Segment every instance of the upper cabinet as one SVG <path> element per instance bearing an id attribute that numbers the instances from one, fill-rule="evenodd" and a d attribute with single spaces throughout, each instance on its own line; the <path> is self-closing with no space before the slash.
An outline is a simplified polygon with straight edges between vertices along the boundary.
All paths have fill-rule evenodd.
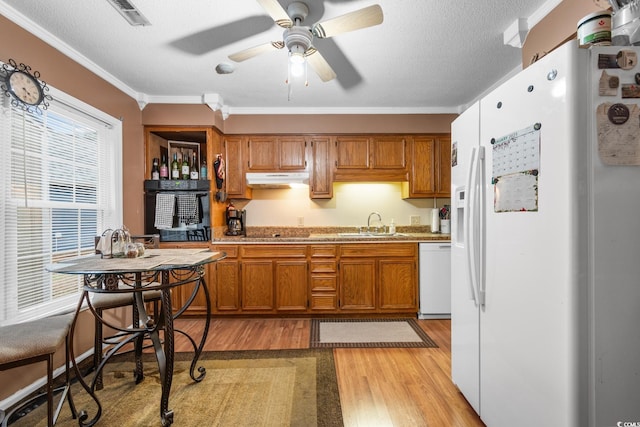
<path id="1" fill-rule="evenodd" d="M 304 171 L 307 165 L 306 156 L 306 141 L 304 136 L 249 136 L 247 139 L 247 171 L 253 172 L 260 171 Z"/>
<path id="2" fill-rule="evenodd" d="M 333 197 L 333 182 L 402 182 L 402 198 L 417 198 L 450 197 L 451 140 L 449 135 L 394 135 L 388 134 L 360 135 L 231 135 L 223 137 L 223 151 L 226 163 L 226 173 L 225 186 L 228 197 L 250 199 L 253 191 L 247 187 L 245 173 L 250 172 L 309 172 L 309 194 L 311 199 L 329 199 Z"/>
<path id="3" fill-rule="evenodd" d="M 226 171 L 224 184 L 228 198 L 251 198 L 252 190 L 246 186 L 244 163 L 245 165 L 245 154 L 243 149 L 246 139 L 241 136 L 225 136 L 223 141 L 224 155 Z"/>
<path id="4" fill-rule="evenodd" d="M 315 136 L 309 138 L 311 149 L 311 165 L 309 190 L 310 198 L 315 199 L 331 199 L 333 196 L 333 179 L 331 173 L 331 137 L 327 136 Z"/>
<path id="5" fill-rule="evenodd" d="M 410 173 L 408 182 L 403 183 L 402 198 L 450 197 L 451 157 L 451 141 L 450 136 L 414 136 L 409 143 Z"/>
<path id="6" fill-rule="evenodd" d="M 335 153 L 334 169 L 333 173 L 335 181 L 407 181 L 407 140 L 405 136 L 383 135 L 374 135 L 372 136 L 336 136 L 334 141 Z"/>

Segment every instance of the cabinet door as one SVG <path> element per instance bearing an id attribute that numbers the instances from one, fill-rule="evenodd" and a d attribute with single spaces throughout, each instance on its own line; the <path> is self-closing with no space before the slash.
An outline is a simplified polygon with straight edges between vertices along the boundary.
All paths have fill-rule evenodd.
<path id="1" fill-rule="evenodd" d="M 274 171 L 279 169 L 278 160 L 278 151 L 277 138 L 272 136 L 249 136 L 247 143 L 247 166 L 249 171 Z"/>
<path id="2" fill-rule="evenodd" d="M 228 197 L 243 198 L 251 198 L 251 189 L 247 188 L 244 173 L 244 166 L 243 143 L 244 141 L 242 137 L 225 137 L 224 141 L 225 153 L 225 158 L 226 172 L 224 184 Z"/>
<path id="3" fill-rule="evenodd" d="M 307 307 L 307 291 L 308 287 L 307 282 L 307 264 L 306 260 L 290 260 L 285 261 L 275 261 L 276 283 L 276 309 L 282 311 L 306 311 Z"/>
<path id="4" fill-rule="evenodd" d="M 271 311 L 274 307 L 273 265 L 272 260 L 244 260 L 242 264 L 242 311 Z"/>
<path id="5" fill-rule="evenodd" d="M 310 198 L 315 199 L 333 198 L 333 184 L 331 175 L 330 150 L 330 137 L 313 137 L 310 142 L 312 155 L 312 162 L 310 182 Z"/>
<path id="6" fill-rule="evenodd" d="M 417 282 L 415 261 L 412 259 L 400 260 L 402 259 L 381 259 L 379 262 L 379 274 L 380 278 L 379 289 L 379 308 L 383 310 L 408 310 L 413 312 L 417 312 Z"/>
<path id="7" fill-rule="evenodd" d="M 406 158 L 406 139 L 402 136 L 380 136 L 371 138 L 372 168 L 375 169 L 406 169 L 407 165 Z"/>
<path id="8" fill-rule="evenodd" d="M 335 165 L 336 169 L 367 169 L 370 167 L 369 158 L 369 137 L 352 137 L 340 136 L 335 139 L 336 155 L 336 160 Z"/>
<path id="9" fill-rule="evenodd" d="M 375 270 L 376 264 L 374 259 L 357 259 L 355 260 L 342 260 L 339 267 L 340 273 L 340 278 L 339 282 L 340 290 L 340 295 L 339 297 L 341 310 L 363 310 L 367 311 L 375 309 L 375 291 L 376 277 Z"/>
<path id="10" fill-rule="evenodd" d="M 410 147 L 411 168 L 408 183 L 403 184 L 402 197 L 407 198 L 434 197 L 450 197 L 451 155 L 451 141 L 449 137 L 441 136 L 415 136 L 409 145 Z"/>
<path id="11" fill-rule="evenodd" d="M 240 311 L 240 287 L 239 264 L 237 260 L 223 260 L 215 263 L 215 277 L 216 311 L 223 312 Z"/>
<path id="12" fill-rule="evenodd" d="M 412 163 L 410 185 L 412 195 L 422 195 L 426 196 L 433 195 L 436 189 L 435 176 L 435 138 L 431 137 L 424 137 L 414 137 L 411 150 L 412 156 Z"/>
<path id="13" fill-rule="evenodd" d="M 437 138 L 436 151 L 436 155 L 438 160 L 436 170 L 437 183 L 436 188 L 436 197 L 451 197 L 451 189 L 450 185 L 451 177 L 451 138 Z"/>
<path id="14" fill-rule="evenodd" d="M 279 146 L 279 170 L 305 170 L 307 165 L 306 156 L 306 141 L 304 137 L 290 136 L 292 137 L 282 137 L 278 138 Z"/>

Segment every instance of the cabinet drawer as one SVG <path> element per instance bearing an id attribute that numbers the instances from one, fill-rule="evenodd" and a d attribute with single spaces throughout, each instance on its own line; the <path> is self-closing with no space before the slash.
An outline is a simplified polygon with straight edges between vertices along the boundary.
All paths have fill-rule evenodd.
<path id="1" fill-rule="evenodd" d="M 311 309 L 320 311 L 321 310 L 337 310 L 337 294 L 311 294 Z"/>
<path id="2" fill-rule="evenodd" d="M 412 257 L 416 255 L 417 251 L 417 243 L 406 243 L 402 244 L 384 243 L 377 244 L 373 243 L 371 244 L 343 244 L 340 249 L 341 257 L 346 257 L 369 258 L 374 256 L 377 257 Z"/>
<path id="3" fill-rule="evenodd" d="M 337 257 L 337 246 L 333 245 L 310 245 L 310 255 L 312 258 L 329 257 Z"/>
<path id="4" fill-rule="evenodd" d="M 312 292 L 323 291 L 337 291 L 337 276 L 311 276 L 311 288 Z"/>
<path id="5" fill-rule="evenodd" d="M 324 261 L 311 261 L 310 264 L 311 269 L 311 273 L 335 273 L 337 270 L 337 265 L 336 261 L 330 260 Z"/>
<path id="6" fill-rule="evenodd" d="M 238 246 L 226 245 L 218 245 L 212 247 L 212 250 L 217 251 L 225 252 L 227 254 L 227 258 L 237 258 L 238 254 Z"/>
<path id="7" fill-rule="evenodd" d="M 240 248 L 240 253 L 243 258 L 289 258 L 306 257 L 306 246 L 290 245 L 268 246 L 247 245 Z"/>

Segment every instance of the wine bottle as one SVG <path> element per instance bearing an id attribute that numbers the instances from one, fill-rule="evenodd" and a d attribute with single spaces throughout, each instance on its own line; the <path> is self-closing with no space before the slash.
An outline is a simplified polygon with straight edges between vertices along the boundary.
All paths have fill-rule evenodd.
<path id="1" fill-rule="evenodd" d="M 200 176 L 199 178 L 203 180 L 207 180 L 208 179 L 207 172 L 207 167 L 206 158 L 202 157 L 201 161 L 200 172 Z"/>
<path id="2" fill-rule="evenodd" d="M 183 154 L 183 160 L 181 169 L 182 179 L 187 181 L 190 177 L 190 170 L 188 154 L 186 155 Z"/>
<path id="3" fill-rule="evenodd" d="M 158 163 L 158 158 L 153 158 L 152 168 L 151 172 L 151 176 L 152 180 L 158 180 L 160 179 L 160 175 Z"/>
<path id="4" fill-rule="evenodd" d="M 180 169 L 178 165 L 177 153 L 174 153 L 174 158 L 172 163 L 172 167 L 171 178 L 176 180 L 180 178 Z"/>
<path id="5" fill-rule="evenodd" d="M 192 159 L 190 171 L 190 179 L 193 180 L 198 180 L 198 176 L 199 174 L 197 165 L 197 161 L 195 151 L 192 155 Z"/>
<path id="6" fill-rule="evenodd" d="M 166 161 L 166 157 L 163 153 L 159 172 L 159 176 L 161 180 L 165 180 L 169 178 L 168 167 Z"/>

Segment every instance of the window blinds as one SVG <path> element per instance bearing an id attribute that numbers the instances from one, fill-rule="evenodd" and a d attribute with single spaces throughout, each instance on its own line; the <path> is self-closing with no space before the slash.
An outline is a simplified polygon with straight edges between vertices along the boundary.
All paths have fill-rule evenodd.
<path id="1" fill-rule="evenodd" d="M 121 177 L 121 125 L 105 126 L 105 119 L 77 113 L 83 106 L 73 105 L 73 110 L 54 103 L 42 113 L 29 113 L 10 106 L 3 107 L 1 122 L 3 163 L 0 193 L 3 202 L 0 214 L 3 230 L 0 240 L 0 253 L 4 261 L 0 271 L 2 278 L 0 313 L 0 325 L 46 316 L 76 305 L 81 289 L 81 276 L 53 274 L 46 271 L 44 267 L 53 262 L 94 253 L 94 236 L 101 234 L 104 229 L 117 226 L 121 220 Z"/>

